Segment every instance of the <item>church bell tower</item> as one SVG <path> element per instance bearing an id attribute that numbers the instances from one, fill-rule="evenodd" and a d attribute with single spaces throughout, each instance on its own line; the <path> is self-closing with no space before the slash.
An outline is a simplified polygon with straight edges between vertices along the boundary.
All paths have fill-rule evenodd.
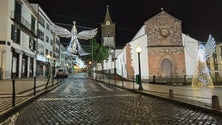
<path id="1" fill-rule="evenodd" d="M 115 31 L 115 22 L 114 24 L 110 16 L 109 10 L 109 6 L 107 4 L 107 8 L 105 18 L 102 24 L 101 25 L 101 30 L 102 44 L 107 47 L 111 48 L 115 48 L 115 42 L 116 38 Z"/>

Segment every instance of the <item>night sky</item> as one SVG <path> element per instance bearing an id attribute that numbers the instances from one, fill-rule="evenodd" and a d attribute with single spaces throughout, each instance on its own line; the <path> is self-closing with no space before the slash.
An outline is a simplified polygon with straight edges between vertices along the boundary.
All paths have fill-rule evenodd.
<path id="1" fill-rule="evenodd" d="M 188 34 L 192 37 L 200 41 L 205 42 L 207 39 L 209 34 L 212 34 L 216 41 L 217 42 L 222 42 L 222 0 L 124 0 L 60 0 L 27 0 L 34 3 L 38 3 L 45 12 L 54 23 L 61 23 L 65 25 L 60 25 L 70 30 L 73 20 L 77 21 L 78 31 L 85 30 L 87 29 L 80 27 L 99 28 L 100 31 L 100 24 L 103 22 L 105 15 L 107 3 L 109 5 L 109 9 L 112 20 L 116 23 L 116 42 L 117 46 L 122 46 L 131 40 L 144 23 L 145 21 L 154 16 L 160 12 L 162 7 L 168 13 L 182 21 L 182 27 L 183 33 Z M 67 40 L 63 40 L 62 42 L 67 42 Z"/>

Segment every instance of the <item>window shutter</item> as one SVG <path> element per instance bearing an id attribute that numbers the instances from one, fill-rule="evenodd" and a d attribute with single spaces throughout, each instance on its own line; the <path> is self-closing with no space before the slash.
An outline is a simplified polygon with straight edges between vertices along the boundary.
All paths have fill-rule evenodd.
<path id="1" fill-rule="evenodd" d="M 14 29 L 15 31 L 14 26 L 12 23 L 11 28 L 11 40 L 14 40 Z"/>

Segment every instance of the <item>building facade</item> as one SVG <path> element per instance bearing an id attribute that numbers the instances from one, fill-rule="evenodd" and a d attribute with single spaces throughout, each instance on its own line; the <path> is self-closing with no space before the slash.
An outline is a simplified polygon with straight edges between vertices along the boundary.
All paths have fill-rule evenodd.
<path id="1" fill-rule="evenodd" d="M 145 30 L 147 35 L 148 59 L 149 71 L 149 75 L 153 76 L 166 77 L 183 77 L 186 73 L 184 48 L 182 40 L 182 32 L 181 21 L 165 12 L 166 11 L 161 11 L 160 13 L 146 21 L 145 24 L 146 25 Z"/>
<path id="2" fill-rule="evenodd" d="M 141 79 L 152 79 L 154 75 L 158 78 L 183 78 L 185 75 L 192 78 L 195 69 L 197 56 L 195 52 L 191 53 L 190 50 L 191 49 L 197 52 L 198 48 L 198 41 L 194 39 L 189 36 L 182 33 L 181 22 L 180 20 L 172 16 L 164 11 L 161 12 L 146 21 L 131 41 L 127 43 L 123 49 L 122 53 L 118 55 L 117 59 L 117 63 L 119 63 L 123 66 L 117 66 L 117 71 L 121 71 L 123 67 L 123 69 L 126 73 L 123 77 L 130 79 L 134 78 L 138 73 L 139 69 L 138 64 L 138 55 L 136 52 L 136 47 L 139 45 L 141 48 L 140 58 L 141 62 Z M 116 72 L 120 75 L 121 75 L 121 72 Z"/>
<path id="3" fill-rule="evenodd" d="M 0 69 L 1 73 L 0 72 L 1 79 L 6 79 L 26 77 L 31 77 L 35 75 L 35 70 L 36 62 L 35 64 L 36 56 L 36 50 L 37 28 L 37 14 L 26 0 L 1 0 L 0 9 L 0 16 L 1 20 L 0 25 L 0 39 L 1 43 L 0 46 L 1 54 L 0 59 L 1 65 Z"/>
<path id="4" fill-rule="evenodd" d="M 209 67 L 211 74 L 212 79 L 214 83 L 221 84 L 222 78 L 222 44 L 221 42 L 217 42 L 215 54 L 214 52 L 213 54 L 207 61 L 207 66 Z"/>
<path id="5" fill-rule="evenodd" d="M 61 45 L 59 37 L 55 35 L 51 29 L 51 26 L 54 25 L 45 12 L 41 8 L 38 4 L 32 4 L 25 0 L 1 0 L 0 9 L 0 20 L 1 18 L 0 27 L 0 79 L 8 79 L 32 77 L 41 75 L 45 76 L 48 75 L 52 75 L 56 72 L 56 68 L 61 66 L 61 63 L 67 64 L 66 61 L 72 67 L 71 59 L 70 61 L 64 60 L 67 58 L 63 57 L 64 61 L 60 61 L 61 57 L 60 58 Z"/>
<path id="6" fill-rule="evenodd" d="M 37 14 L 38 12 L 38 21 L 37 25 L 38 27 L 37 32 L 38 36 L 37 43 L 37 61 L 36 59 L 37 64 L 36 71 L 37 71 L 37 75 L 46 75 L 50 73 L 56 74 L 55 73 L 55 68 L 59 66 L 60 65 L 59 61 L 60 49 L 60 40 L 58 36 L 56 36 L 51 28 L 54 24 L 47 15 L 38 4 L 31 4 L 34 9 Z"/>
<path id="7" fill-rule="evenodd" d="M 140 57 L 142 70 L 141 71 L 141 79 L 149 79 L 149 72 L 148 57 L 147 40 L 147 34 L 145 32 L 145 25 L 143 25 L 131 41 L 130 43 L 129 41 L 129 47 L 130 51 L 128 53 L 127 60 L 127 64 L 126 62 L 127 67 L 132 67 L 130 68 L 126 68 L 131 70 L 126 73 L 130 75 L 128 75 L 130 79 L 136 75 L 139 74 L 138 59 L 138 53 L 136 51 L 136 47 L 139 46 L 141 47 Z M 130 61 L 131 59 L 131 63 Z"/>
<path id="8" fill-rule="evenodd" d="M 109 10 L 109 6 L 107 4 L 107 8 L 105 18 L 102 24 L 101 25 L 101 37 L 103 45 L 107 47 L 114 48 L 115 48 L 116 32 L 115 28 L 115 24 L 112 20 L 110 16 Z"/>
<path id="9" fill-rule="evenodd" d="M 110 16 L 109 10 L 109 6 L 107 4 L 107 8 L 105 18 L 102 24 L 101 25 L 101 33 L 102 45 L 108 48 L 109 48 L 109 55 L 108 60 L 104 61 L 103 62 L 103 70 L 112 69 L 114 69 L 114 60 L 115 50 L 116 46 L 115 48 L 116 33 L 115 24 L 112 20 Z M 101 67 L 100 69 L 102 69 Z"/>

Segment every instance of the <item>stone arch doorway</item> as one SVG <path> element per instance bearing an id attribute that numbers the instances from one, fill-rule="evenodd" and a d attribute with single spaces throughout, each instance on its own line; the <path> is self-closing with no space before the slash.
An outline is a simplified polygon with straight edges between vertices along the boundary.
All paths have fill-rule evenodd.
<path id="1" fill-rule="evenodd" d="M 172 77 L 172 63 L 169 61 L 171 60 L 165 59 L 163 61 L 162 59 L 161 66 L 161 72 L 160 72 L 162 77 Z"/>

